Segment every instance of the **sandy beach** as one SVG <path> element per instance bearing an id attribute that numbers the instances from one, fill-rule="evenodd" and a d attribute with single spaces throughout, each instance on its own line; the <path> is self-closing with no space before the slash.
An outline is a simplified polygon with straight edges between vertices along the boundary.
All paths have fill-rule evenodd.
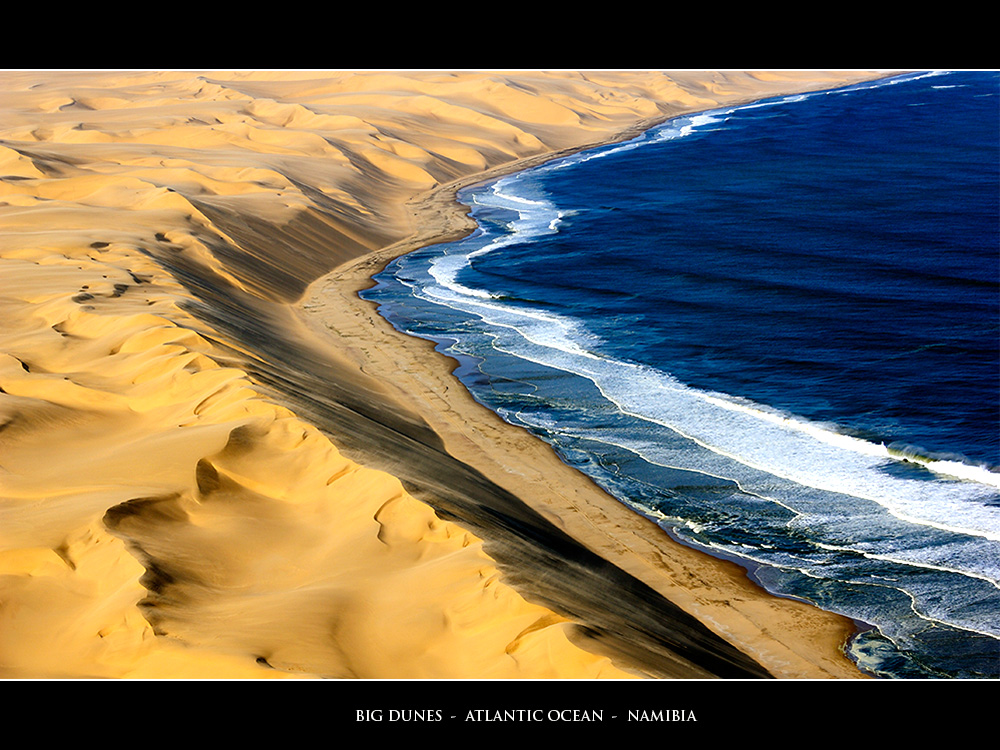
<path id="1" fill-rule="evenodd" d="M 683 547 L 559 460 L 548 446 L 478 405 L 451 374 L 454 364 L 424 341 L 400 335 L 357 295 L 393 256 L 470 231 L 470 221 L 453 197 L 458 188 L 589 146 L 624 139 L 676 114 L 880 77 L 881 72 L 601 71 L 329 71 L 0 71 L 0 630 L 0 677 L 8 679 L 410 679 L 863 678 L 842 650 L 854 623 L 800 602 L 769 596 L 738 567 Z"/>

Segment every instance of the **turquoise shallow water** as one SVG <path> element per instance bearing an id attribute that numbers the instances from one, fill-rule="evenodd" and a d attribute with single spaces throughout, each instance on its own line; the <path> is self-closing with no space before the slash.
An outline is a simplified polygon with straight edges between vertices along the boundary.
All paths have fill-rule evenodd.
<path id="1" fill-rule="evenodd" d="M 590 151 L 462 192 L 480 228 L 461 242 L 429 247 L 393 261 L 365 294 L 398 329 L 439 342 L 439 348 L 459 361 L 458 376 L 480 402 L 551 443 L 563 460 L 594 477 L 608 491 L 688 544 L 742 563 L 754 579 L 777 595 L 803 598 L 862 623 L 851 652 L 863 668 L 886 677 L 999 677 L 1000 673 L 1000 254 L 1000 135 L 997 72 L 971 71 L 916 75 L 678 118 L 630 142 Z"/>

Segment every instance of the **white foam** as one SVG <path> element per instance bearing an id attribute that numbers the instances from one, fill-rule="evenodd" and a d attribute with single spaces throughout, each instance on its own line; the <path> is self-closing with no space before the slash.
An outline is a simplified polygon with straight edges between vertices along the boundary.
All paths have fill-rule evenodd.
<path id="1" fill-rule="evenodd" d="M 734 462 L 815 489 L 854 496 L 875 502 L 900 518 L 915 523 L 1000 541 L 1000 510 L 984 504 L 997 496 L 998 476 L 978 467 L 968 467 L 957 462 L 927 461 L 923 464 L 943 477 L 959 475 L 966 481 L 936 482 L 890 476 L 883 469 L 889 461 L 913 460 L 891 454 L 885 445 L 872 443 L 755 403 L 689 387 L 665 372 L 602 355 L 588 347 L 595 340 L 582 321 L 535 309 L 510 308 L 495 300 L 487 302 L 461 296 L 459 288 L 427 289 L 421 291 L 433 300 L 474 314 L 494 329 L 497 348 L 527 360 L 588 378 L 623 413 L 640 420 L 661 425 Z"/>
<path id="2" fill-rule="evenodd" d="M 457 277 L 477 257 L 511 245 L 559 231 L 560 210 L 547 197 L 529 197 L 518 190 L 538 189 L 523 173 L 497 181 L 490 191 L 476 195 L 476 204 L 515 212 L 507 234 L 487 238 L 484 244 L 460 243 L 432 261 L 429 272 L 435 281 L 418 292 L 429 300 L 475 315 L 495 330 L 495 346 L 519 357 L 592 380 L 608 401 L 633 418 L 667 427 L 732 462 L 814 489 L 862 498 L 879 504 L 897 517 L 914 523 L 1000 541 L 1000 509 L 988 505 L 1000 487 L 1000 476 L 983 468 L 958 462 L 896 456 L 887 447 L 841 433 L 835 429 L 738 398 L 691 388 L 664 372 L 609 357 L 594 348 L 599 340 L 581 320 L 524 305 L 514 307 L 501 300 L 498 292 L 467 287 Z M 964 480 L 935 482 L 891 476 L 883 470 L 890 461 L 917 461 L 940 477 Z M 672 132 L 684 134 L 719 121 L 718 112 L 678 119 Z"/>

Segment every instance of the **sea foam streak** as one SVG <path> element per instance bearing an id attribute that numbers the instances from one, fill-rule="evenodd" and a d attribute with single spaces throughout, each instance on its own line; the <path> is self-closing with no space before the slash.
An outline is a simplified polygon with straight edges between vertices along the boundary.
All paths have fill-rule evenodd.
<path id="1" fill-rule="evenodd" d="M 490 326 L 514 331 L 521 340 L 498 340 L 497 346 L 512 354 L 592 380 L 604 395 L 625 413 L 669 427 L 704 446 L 735 461 L 803 485 L 871 500 L 909 521 L 1000 541 L 1000 509 L 986 506 L 1000 486 L 1000 477 L 984 468 L 951 461 L 924 461 L 923 466 L 945 477 L 966 479 L 968 483 L 937 484 L 888 477 L 881 470 L 886 461 L 910 461 L 915 459 L 893 454 L 886 446 L 870 443 L 758 405 L 687 387 L 665 373 L 603 356 L 590 348 L 597 339 L 581 321 L 537 309 L 497 304 L 498 294 L 467 287 L 457 281 L 458 274 L 478 256 L 558 230 L 559 210 L 549 202 L 516 195 L 517 176 L 495 183 L 490 193 L 476 196 L 476 205 L 517 211 L 518 218 L 506 224 L 509 233 L 489 240 L 484 246 L 433 259 L 429 272 L 438 284 L 418 289 L 418 296 L 476 315 Z"/>
<path id="2" fill-rule="evenodd" d="M 556 229 L 558 210 L 549 202 L 512 195 L 517 177 L 495 184 L 491 192 L 476 197 L 479 207 L 516 209 L 518 218 L 505 224 L 509 233 L 432 260 L 429 272 L 436 282 L 416 287 L 414 295 L 476 316 L 485 323 L 495 350 L 588 379 L 624 414 L 669 429 L 717 456 L 718 465 L 710 468 L 703 452 L 682 454 L 657 442 L 637 448 L 634 440 L 625 434 L 616 437 L 618 447 L 639 452 L 650 463 L 693 471 L 705 471 L 737 482 L 743 491 L 756 494 L 808 517 L 816 504 L 803 487 L 879 505 L 895 517 L 909 523 L 979 537 L 991 543 L 1000 542 L 1000 509 L 988 504 L 996 499 L 996 475 L 978 467 L 965 467 L 969 481 L 930 482 L 891 476 L 884 472 L 886 462 L 904 461 L 886 448 L 753 403 L 692 388 L 661 371 L 607 357 L 594 348 L 599 342 L 582 321 L 529 306 L 514 307 L 498 300 L 496 294 L 472 290 L 455 280 L 459 271 L 481 255 Z M 1000 547 L 996 545 L 993 560 L 983 571 L 982 549 L 964 556 L 948 545 L 894 551 L 891 556 L 897 562 L 965 573 L 997 585 L 1000 580 Z M 847 525 L 870 512 L 842 500 L 837 503 Z M 883 554 L 873 541 L 857 540 L 847 547 L 864 554 Z"/>

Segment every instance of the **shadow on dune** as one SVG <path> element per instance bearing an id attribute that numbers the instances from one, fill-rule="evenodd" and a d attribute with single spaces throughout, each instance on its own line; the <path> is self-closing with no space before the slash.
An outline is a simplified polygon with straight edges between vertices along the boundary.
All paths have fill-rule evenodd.
<path id="1" fill-rule="evenodd" d="M 482 538 L 486 549 L 512 585 L 528 598 L 582 623 L 581 635 L 592 649 L 611 655 L 651 676 L 742 678 L 768 678 L 766 670 L 646 585 L 580 545 L 509 492 L 446 452 L 439 437 L 417 415 L 381 396 L 376 382 L 315 346 L 296 340 L 290 333 L 288 304 L 296 299 L 310 283 L 346 259 L 364 253 L 362 245 L 351 240 L 334 253 L 322 251 L 345 240 L 319 212 L 292 226 L 278 227 L 259 219 L 248 221 L 198 205 L 205 215 L 224 224 L 225 236 L 200 237 L 229 272 L 252 291 L 235 288 L 229 281 L 182 253 L 165 249 L 152 253 L 154 258 L 180 281 L 194 298 L 188 309 L 222 336 L 216 343 L 231 352 L 236 364 L 293 410 L 325 432 L 344 454 L 367 466 L 389 472 L 398 478 L 410 493 Z"/>

